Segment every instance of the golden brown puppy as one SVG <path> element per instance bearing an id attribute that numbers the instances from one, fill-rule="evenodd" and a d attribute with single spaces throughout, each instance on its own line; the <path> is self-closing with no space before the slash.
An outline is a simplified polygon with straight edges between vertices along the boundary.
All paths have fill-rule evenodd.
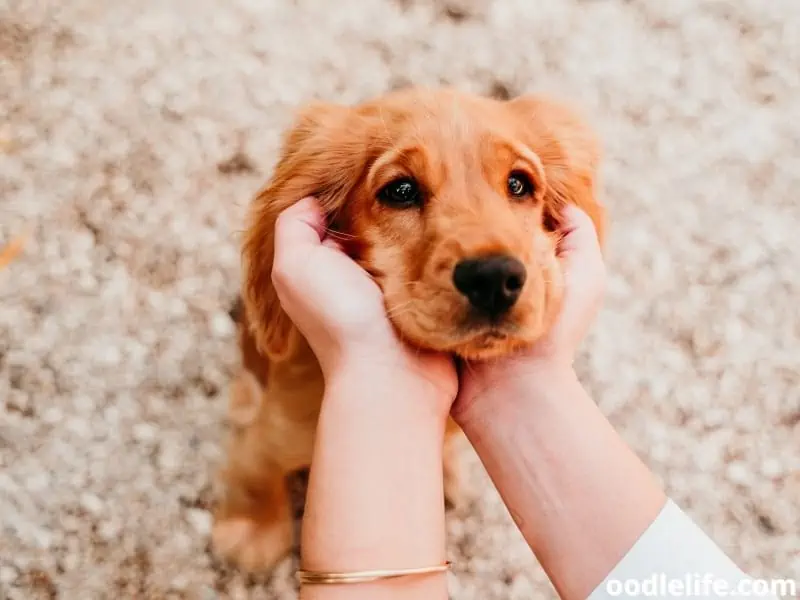
<path id="1" fill-rule="evenodd" d="M 274 226 L 279 212 L 306 196 L 315 195 L 325 209 L 333 235 L 382 288 L 388 313 L 400 335 L 412 344 L 473 359 L 493 358 L 534 342 L 544 333 L 560 303 L 563 279 L 556 256 L 560 209 L 566 202 L 578 205 L 592 217 L 602 241 L 604 212 L 596 197 L 599 146 L 588 126 L 574 112 L 558 102 L 535 96 L 499 101 L 449 90 L 407 89 L 352 107 L 316 103 L 304 109 L 289 132 L 271 182 L 253 200 L 243 246 L 244 272 L 239 334 L 244 366 L 231 392 L 231 418 L 234 428 L 225 475 L 226 491 L 216 515 L 212 543 L 219 554 L 247 570 L 266 570 L 289 551 L 293 539 L 285 474 L 309 465 L 323 387 L 322 373 L 308 345 L 282 310 L 271 283 Z M 448 450 L 444 467 L 446 497 L 455 502 L 458 494 L 457 454 Z M 448 441 L 460 432 L 451 422 Z"/>

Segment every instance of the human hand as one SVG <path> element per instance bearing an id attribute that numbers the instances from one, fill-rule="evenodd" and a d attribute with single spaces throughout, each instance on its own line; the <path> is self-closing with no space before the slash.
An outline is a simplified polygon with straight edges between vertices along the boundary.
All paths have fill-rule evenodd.
<path id="1" fill-rule="evenodd" d="M 433 394 L 446 415 L 456 394 L 458 382 L 454 366 L 449 356 L 412 349 L 399 339 L 387 316 L 380 287 L 355 262 L 346 255 L 333 237 L 328 236 L 324 218 L 314 198 L 307 198 L 286 209 L 277 220 L 275 236 L 275 256 L 272 274 L 273 284 L 284 310 L 309 343 L 319 361 L 327 383 L 345 378 L 364 385 L 367 380 L 415 394 Z"/>
<path id="2" fill-rule="evenodd" d="M 454 416 L 457 420 L 490 388 L 502 388 L 504 382 L 515 382 L 523 378 L 545 378 L 549 383 L 561 378 L 573 376 L 572 365 L 576 351 L 589 329 L 600 307 L 605 285 L 605 268 L 595 228 L 587 214 L 573 205 L 564 207 L 565 226 L 558 253 L 564 274 L 564 296 L 558 317 L 547 333 L 532 346 L 512 355 L 494 360 L 467 363 L 462 370 L 459 396 L 454 407 Z"/>

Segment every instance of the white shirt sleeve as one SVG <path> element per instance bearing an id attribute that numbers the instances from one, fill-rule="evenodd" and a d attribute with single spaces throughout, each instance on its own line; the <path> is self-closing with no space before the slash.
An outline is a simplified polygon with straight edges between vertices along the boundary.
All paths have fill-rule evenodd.
<path id="1" fill-rule="evenodd" d="M 733 562 L 672 500 L 668 500 L 659 515 L 601 584 L 593 591 L 588 600 L 611 600 L 621 598 L 671 599 L 678 598 L 725 598 L 731 600 L 742 600 L 755 598 L 777 600 L 779 592 L 767 581 L 754 580 L 738 568 Z"/>

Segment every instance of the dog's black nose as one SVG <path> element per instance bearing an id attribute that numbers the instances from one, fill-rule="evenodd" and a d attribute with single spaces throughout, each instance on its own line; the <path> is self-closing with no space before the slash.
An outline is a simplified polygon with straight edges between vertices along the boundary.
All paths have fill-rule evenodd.
<path id="1" fill-rule="evenodd" d="M 503 255 L 497 255 L 474 259 L 469 259 L 459 262 L 456 266 L 453 273 L 453 281 L 455 286 L 462 294 L 468 298 L 473 307 L 490 317 L 498 317 L 510 309 L 518 299 L 526 279 L 526 270 L 524 265 L 515 258 Z"/>

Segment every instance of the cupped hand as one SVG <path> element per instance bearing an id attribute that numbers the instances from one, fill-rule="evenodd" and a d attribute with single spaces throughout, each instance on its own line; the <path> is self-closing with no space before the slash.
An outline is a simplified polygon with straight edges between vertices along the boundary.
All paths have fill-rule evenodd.
<path id="1" fill-rule="evenodd" d="M 533 377 L 552 380 L 573 375 L 572 366 L 578 347 L 586 335 L 600 308 L 605 287 L 606 273 L 601 250 L 593 222 L 586 213 L 573 205 L 567 205 L 563 211 L 564 223 L 563 236 L 558 248 L 558 254 L 564 275 L 564 294 L 559 314 L 548 332 L 532 346 L 512 355 L 495 360 L 467 363 L 462 370 L 459 395 L 453 411 L 456 418 L 490 389 L 507 381 Z"/>
<path id="2" fill-rule="evenodd" d="M 283 309 L 308 342 L 320 363 L 326 380 L 345 377 L 358 379 L 379 377 L 388 385 L 407 390 L 410 394 L 433 392 L 448 411 L 457 391 L 458 381 L 452 360 L 449 356 L 408 347 L 398 336 L 387 316 L 380 288 L 363 269 L 344 253 L 334 238 L 328 235 L 324 217 L 315 199 L 307 197 L 285 210 L 277 219 L 272 279 Z"/>

